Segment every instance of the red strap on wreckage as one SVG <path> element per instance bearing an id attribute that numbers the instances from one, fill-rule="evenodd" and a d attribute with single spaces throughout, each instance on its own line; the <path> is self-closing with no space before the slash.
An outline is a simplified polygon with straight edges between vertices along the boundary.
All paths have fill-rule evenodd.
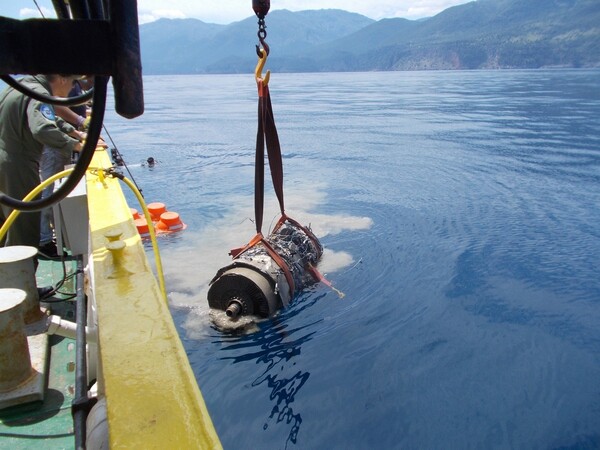
<path id="1" fill-rule="evenodd" d="M 273 231 L 276 231 L 287 221 L 291 223 L 302 230 L 311 240 L 317 249 L 321 248 L 318 240 L 314 234 L 309 228 L 305 227 L 295 220 L 291 218 L 284 213 L 282 215 L 275 226 Z M 311 275 L 317 282 L 321 282 L 329 287 L 337 293 L 340 298 L 342 298 L 346 295 L 343 292 L 334 287 L 330 281 L 325 278 L 325 276 L 320 273 L 316 267 L 311 264 L 309 264 L 307 269 Z"/>

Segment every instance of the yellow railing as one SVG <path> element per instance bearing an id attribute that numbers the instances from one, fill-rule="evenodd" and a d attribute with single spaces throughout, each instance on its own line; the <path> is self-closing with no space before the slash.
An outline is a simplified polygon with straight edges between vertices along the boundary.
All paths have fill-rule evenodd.
<path id="1" fill-rule="evenodd" d="M 110 442 L 110 448 L 203 449 L 222 448 L 166 303 L 149 266 L 141 240 L 117 179 L 87 174 L 87 183 L 92 251 L 92 283 L 97 307 L 101 377 L 100 389 L 106 394 Z M 91 166 L 99 168 L 112 166 L 105 151 L 97 151 Z M 120 233 L 120 255 L 110 251 L 107 234 L 113 236 Z"/>

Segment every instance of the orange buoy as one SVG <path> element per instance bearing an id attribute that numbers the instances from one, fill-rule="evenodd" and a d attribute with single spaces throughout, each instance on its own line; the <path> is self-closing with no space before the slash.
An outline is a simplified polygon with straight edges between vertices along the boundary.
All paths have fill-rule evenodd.
<path id="1" fill-rule="evenodd" d="M 139 213 L 136 209 L 132 208 L 130 208 L 131 213 L 134 220 L 140 218 L 140 214 Z"/>
<path id="2" fill-rule="evenodd" d="M 165 212 L 166 212 L 166 207 L 164 203 L 156 202 L 147 205 L 147 207 L 154 223 L 160 220 L 160 216 Z"/>
<path id="3" fill-rule="evenodd" d="M 161 214 L 160 219 L 156 224 L 157 231 L 164 232 L 170 232 L 179 231 L 185 229 L 187 226 L 182 222 L 178 213 L 170 211 Z"/>
<path id="4" fill-rule="evenodd" d="M 136 226 L 138 232 L 142 238 L 145 238 L 150 236 L 148 223 L 147 222 L 145 218 L 139 218 L 134 220 L 134 222 Z"/>

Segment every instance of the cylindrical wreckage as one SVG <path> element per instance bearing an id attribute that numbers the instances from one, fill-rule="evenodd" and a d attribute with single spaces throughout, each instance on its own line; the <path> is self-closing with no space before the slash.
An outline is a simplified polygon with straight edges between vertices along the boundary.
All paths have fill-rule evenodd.
<path id="1" fill-rule="evenodd" d="M 266 238 L 240 253 L 231 264 L 219 270 L 211 282 L 208 294 L 208 301 L 211 308 L 224 311 L 232 319 L 244 315 L 251 315 L 268 318 L 283 306 L 287 306 L 297 292 L 307 285 L 315 281 L 312 268 L 316 265 L 322 254 L 323 248 L 309 228 L 305 228 L 294 221 L 286 221 Z"/>

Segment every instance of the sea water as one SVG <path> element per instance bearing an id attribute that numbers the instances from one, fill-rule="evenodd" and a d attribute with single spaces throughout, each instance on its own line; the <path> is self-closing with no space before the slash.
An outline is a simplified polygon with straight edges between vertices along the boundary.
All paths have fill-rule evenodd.
<path id="1" fill-rule="evenodd" d="M 147 201 L 162 201 L 188 225 L 186 231 L 160 239 L 172 312 L 216 429 L 226 449 L 284 449 L 600 448 L 600 70 L 538 70 L 534 71 L 453 71 L 319 74 L 271 74 L 270 89 L 284 159 L 286 210 L 290 216 L 312 227 L 326 249 L 320 269 L 345 297 L 320 283 L 300 293 L 291 306 L 246 334 L 225 334 L 211 325 L 206 297 L 209 282 L 218 269 L 229 262 L 228 250 L 245 244 L 256 232 L 253 205 L 257 96 L 253 75 L 148 76 L 144 78 L 145 115 L 130 122 L 115 115 L 110 99 L 105 125 Z M 267 189 L 263 232 L 268 233 L 278 213 L 272 189 Z M 141 164 L 150 156 L 159 161 L 152 169 Z"/>

